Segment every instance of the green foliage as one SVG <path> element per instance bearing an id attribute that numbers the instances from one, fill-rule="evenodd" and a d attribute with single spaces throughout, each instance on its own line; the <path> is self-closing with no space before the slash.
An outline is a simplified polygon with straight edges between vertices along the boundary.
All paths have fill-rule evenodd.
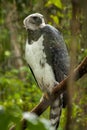
<path id="1" fill-rule="evenodd" d="M 51 5 L 52 4 L 59 8 L 60 9 L 62 9 L 62 5 L 61 0 L 54 0 L 56 1 L 52 0 L 48 0 L 47 4 L 45 5 Z"/>
<path id="2" fill-rule="evenodd" d="M 13 127 L 13 123 L 16 124 L 16 130 L 20 130 L 21 128 L 20 119 L 22 118 L 21 114 L 17 114 L 16 110 L 14 113 L 12 109 L 12 112 L 10 108 L 10 112 L 9 109 L 5 110 L 6 109 L 1 106 L 0 107 L 0 119 L 3 119 L 1 120 L 0 121 L 0 129 L 4 130 L 8 130 L 12 125 Z M 27 126 L 26 130 L 37 130 L 35 129 L 40 130 L 38 129 L 45 130 L 53 130 L 53 128 L 51 126 L 50 122 L 47 120 L 43 118 L 39 119 L 36 115 L 32 114 L 26 112 L 26 113 L 23 114 L 23 118 L 27 120 Z"/>
<path id="3" fill-rule="evenodd" d="M 0 128 L 5 129 L 3 130 L 8 130 L 8 126 L 12 126 L 10 125 L 14 123 L 17 125 L 17 130 L 19 130 L 20 124 L 20 120 L 22 116 L 23 111 L 29 111 L 37 104 L 40 99 L 41 95 L 42 95 L 34 80 L 34 79 L 31 75 L 29 68 L 25 67 L 23 67 L 19 70 L 15 69 L 13 69 L 10 71 L 5 71 L 7 72 L 3 74 L 2 72 L 0 75 L 1 75 L 0 78 Z M 20 79 L 19 77 L 18 79 L 18 74 L 21 72 L 19 71 L 26 72 L 26 77 L 25 81 Z M 5 126 L 3 125 L 6 124 Z"/>
<path id="4" fill-rule="evenodd" d="M 14 69 L 10 71 L 7 71 L 4 75 L 2 74 L 0 78 L 0 103 L 6 107 L 11 107 L 15 106 L 17 107 L 18 105 L 19 109 L 25 110 L 28 110 L 32 108 L 39 100 L 41 96 L 41 92 L 40 91 L 38 87 L 37 89 L 37 87 L 34 80 L 32 76 L 30 76 L 31 74 L 29 68 L 24 67 L 20 69 L 20 70 Z M 23 72 L 24 71 L 26 72 L 27 71 L 26 77 L 25 81 L 19 79 L 18 76 L 18 75 L 21 70 Z M 38 92 L 38 96 L 37 94 Z M 32 105 L 31 103 L 32 101 Z"/>
<path id="5" fill-rule="evenodd" d="M 6 109 L 5 107 L 0 106 L 0 129 L 4 130 L 8 130 L 13 123 L 14 122 L 17 126 L 16 125 L 17 129 L 18 130 L 20 126 L 20 121 L 21 117 L 22 117 L 20 112 L 18 113 L 19 112 L 14 109 L 10 108 Z"/>

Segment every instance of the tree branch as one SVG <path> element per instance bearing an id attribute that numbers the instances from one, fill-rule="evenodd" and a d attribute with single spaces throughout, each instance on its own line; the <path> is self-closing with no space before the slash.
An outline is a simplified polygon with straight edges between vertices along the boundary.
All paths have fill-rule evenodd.
<path id="1" fill-rule="evenodd" d="M 75 81 L 79 80 L 81 77 L 87 73 L 87 57 L 83 59 L 83 60 L 77 67 L 73 72 L 74 73 L 70 74 L 67 78 L 60 82 L 60 84 L 59 84 L 55 87 L 54 88 L 52 92 L 52 95 L 54 95 L 54 98 L 57 98 L 59 94 L 63 93 L 67 88 L 68 84 L 68 83 L 71 78 Z M 30 111 L 33 113 L 34 113 L 39 116 L 47 109 L 50 104 L 50 97 L 49 99 L 45 98 L 32 110 Z M 24 118 L 22 121 L 22 130 L 23 130 L 26 128 L 26 124 L 27 122 Z M 10 130 L 14 130 L 15 128 L 15 126 L 10 129 Z"/>

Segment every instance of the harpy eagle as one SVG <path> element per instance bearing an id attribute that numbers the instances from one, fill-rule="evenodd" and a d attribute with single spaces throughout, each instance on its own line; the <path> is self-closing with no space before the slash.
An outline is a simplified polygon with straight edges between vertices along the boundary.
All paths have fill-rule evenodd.
<path id="1" fill-rule="evenodd" d="M 69 69 L 69 58 L 66 46 L 64 42 L 63 37 L 59 30 L 48 24 L 45 24 L 44 18 L 42 14 L 36 13 L 35 13 L 26 17 L 23 22 L 28 34 L 28 36 L 26 41 L 25 54 L 25 58 L 29 66 L 32 71 L 35 78 L 41 90 L 45 93 L 52 96 L 51 94 L 53 87 L 54 87 L 67 76 Z M 50 116 L 51 124 L 54 126 L 55 130 L 56 130 L 59 124 L 60 117 L 63 105 L 64 107 L 66 102 L 64 98 L 65 97 L 66 97 L 64 93 L 60 95 L 57 96 L 59 97 L 55 100 L 52 100 L 52 102 L 50 106 Z"/>

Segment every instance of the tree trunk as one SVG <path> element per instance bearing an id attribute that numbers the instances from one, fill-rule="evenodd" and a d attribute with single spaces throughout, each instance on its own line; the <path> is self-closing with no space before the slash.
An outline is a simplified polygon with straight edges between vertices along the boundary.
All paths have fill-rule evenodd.
<path id="1" fill-rule="evenodd" d="M 21 58 L 21 53 L 20 46 L 17 39 L 18 39 L 17 24 L 18 21 L 17 20 L 18 15 L 17 17 L 17 11 L 16 7 L 17 7 L 15 2 L 13 3 L 9 3 L 8 6 L 8 12 L 6 20 L 7 24 L 6 24 L 9 30 L 10 34 L 11 44 L 12 58 L 12 64 L 17 68 L 15 69 L 19 69 L 23 66 L 23 62 Z M 24 73 L 22 72 L 20 72 L 20 76 L 19 74 L 20 78 L 24 79 Z"/>

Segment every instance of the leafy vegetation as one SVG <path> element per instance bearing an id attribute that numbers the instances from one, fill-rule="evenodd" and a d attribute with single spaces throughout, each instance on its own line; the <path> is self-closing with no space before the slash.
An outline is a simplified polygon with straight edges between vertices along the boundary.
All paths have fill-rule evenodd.
<path id="1" fill-rule="evenodd" d="M 71 59 L 75 58 L 74 64 L 74 68 L 86 55 L 87 57 L 87 45 L 86 41 L 87 37 L 87 27 L 85 22 L 87 19 L 87 17 L 81 5 L 83 5 L 85 10 L 85 5 L 80 3 L 76 4 L 76 9 L 77 7 L 79 11 L 78 11 L 73 14 L 73 8 L 74 4 L 68 0 L 65 1 L 61 0 L 47 0 L 49 1 L 43 0 L 37 0 L 39 1 L 33 0 L 11 0 L 5 1 L 7 0 L 1 0 L 0 2 L 1 6 L 0 11 L 0 63 L 0 129 L 3 130 L 7 130 L 14 124 L 16 124 L 16 128 L 17 130 L 21 129 L 20 120 L 24 115 L 26 119 L 26 114 L 28 115 L 27 111 L 29 112 L 39 101 L 41 97 L 42 93 L 39 88 L 32 75 L 26 63 L 24 53 L 24 49 L 26 37 L 26 32 L 23 26 L 23 20 L 27 15 L 32 13 L 34 12 L 38 12 L 42 13 L 45 17 L 47 23 L 51 24 L 57 28 L 62 32 L 69 51 L 70 55 L 72 58 Z M 72 98 L 72 122 L 71 127 L 72 125 L 72 130 L 86 130 L 87 128 L 87 75 L 86 75 L 76 83 L 74 85 L 70 86 L 72 90 L 71 96 Z M 28 125 L 27 130 L 39 130 L 37 129 L 46 130 L 51 130 L 50 125 L 48 120 L 47 120 L 49 116 L 49 107 L 46 112 L 39 118 L 36 118 L 36 116 L 32 115 L 27 118 L 28 121 Z M 65 109 L 62 113 L 60 125 L 58 130 L 64 130 L 67 118 L 67 109 Z M 75 53 L 73 53 L 73 45 L 74 47 Z M 73 25 L 72 23 L 74 23 L 74 27 Z M 76 15 L 76 17 L 73 16 Z"/>

